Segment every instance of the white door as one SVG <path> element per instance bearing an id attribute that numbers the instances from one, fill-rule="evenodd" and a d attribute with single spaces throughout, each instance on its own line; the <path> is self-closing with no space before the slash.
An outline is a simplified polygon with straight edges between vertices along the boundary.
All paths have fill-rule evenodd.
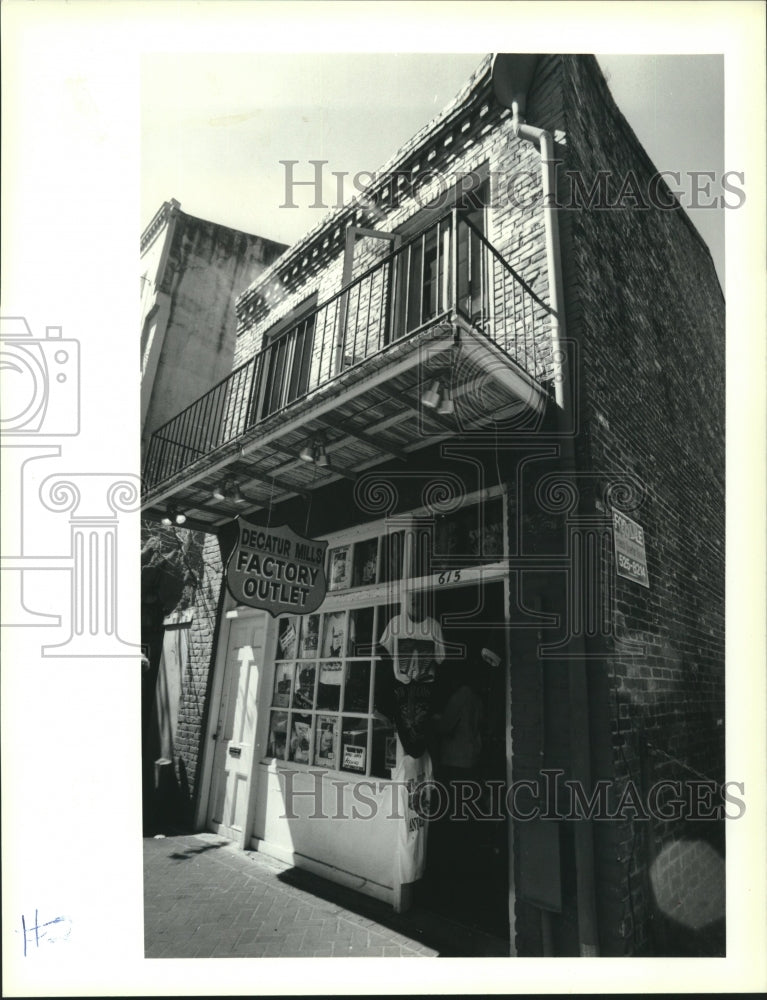
<path id="1" fill-rule="evenodd" d="M 259 614 L 231 620 L 229 632 L 222 693 L 216 731 L 213 737 L 216 742 L 214 756 L 207 825 L 216 832 L 241 844 L 245 842 L 251 776 L 253 771 L 253 754 L 256 728 L 258 681 L 263 662 L 265 623 L 266 614 Z"/>

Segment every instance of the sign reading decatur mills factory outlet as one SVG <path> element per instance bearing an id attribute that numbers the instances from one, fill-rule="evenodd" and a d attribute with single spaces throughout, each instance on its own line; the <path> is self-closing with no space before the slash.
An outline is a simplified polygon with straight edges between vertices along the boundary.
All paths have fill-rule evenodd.
<path id="1" fill-rule="evenodd" d="M 252 524 L 239 516 L 238 521 L 238 540 L 228 560 L 226 575 L 228 589 L 239 604 L 268 611 L 273 617 L 286 612 L 301 615 L 315 611 L 325 598 L 327 586 L 324 565 L 328 542 L 304 538 L 287 526 L 272 528 Z"/>

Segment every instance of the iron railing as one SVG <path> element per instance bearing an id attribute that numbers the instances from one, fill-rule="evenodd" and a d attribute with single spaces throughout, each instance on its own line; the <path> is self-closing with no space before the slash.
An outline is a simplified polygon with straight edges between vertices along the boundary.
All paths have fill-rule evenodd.
<path id="1" fill-rule="evenodd" d="M 393 251 L 270 342 L 253 357 L 153 433 L 144 465 L 144 489 L 151 489 L 181 471 L 202 456 L 213 453 L 275 413 L 285 409 L 354 366 L 438 321 L 459 315 L 492 340 L 537 381 L 544 379 L 550 358 L 549 308 L 470 221 L 454 210 Z"/>

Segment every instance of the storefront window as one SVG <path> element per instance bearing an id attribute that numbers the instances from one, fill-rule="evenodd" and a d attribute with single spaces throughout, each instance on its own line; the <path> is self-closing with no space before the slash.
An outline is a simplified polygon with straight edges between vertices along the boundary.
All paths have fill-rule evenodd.
<path id="1" fill-rule="evenodd" d="M 397 738 L 392 716 L 393 663 L 379 641 L 388 623 L 400 613 L 399 584 L 405 578 L 445 575 L 445 571 L 497 562 L 503 558 L 503 498 L 498 495 L 479 502 L 474 500 L 443 516 L 415 518 L 410 536 L 410 556 L 405 566 L 406 534 L 404 529 L 335 545 L 328 552 L 327 577 L 335 608 L 301 617 L 286 615 L 278 620 L 274 650 L 275 663 L 267 757 L 363 776 L 389 778 L 396 765 Z M 376 587 L 367 604 L 364 590 L 349 600 L 354 607 L 338 607 L 344 591 Z"/>
<path id="2" fill-rule="evenodd" d="M 417 575 L 428 575 L 446 568 L 450 568 L 456 564 L 496 562 L 503 557 L 503 505 L 500 496 L 486 501 L 462 507 L 457 511 L 435 518 L 431 553 L 422 551 L 423 565 Z"/>
<path id="3" fill-rule="evenodd" d="M 334 611 L 307 616 L 298 622 L 291 615 L 279 620 L 275 648 L 275 668 L 267 756 L 298 764 L 310 764 L 355 774 L 389 778 L 396 763 L 396 740 L 394 726 L 375 708 L 379 693 L 385 686 L 385 671 L 392 669 L 390 661 L 380 656 L 377 642 L 387 623 L 399 609 L 393 605 L 370 605 L 347 611 Z"/>
<path id="4" fill-rule="evenodd" d="M 404 530 L 333 547 L 329 549 L 327 575 L 329 592 L 338 591 L 361 587 L 372 586 L 378 583 L 401 579 L 404 548 Z"/>

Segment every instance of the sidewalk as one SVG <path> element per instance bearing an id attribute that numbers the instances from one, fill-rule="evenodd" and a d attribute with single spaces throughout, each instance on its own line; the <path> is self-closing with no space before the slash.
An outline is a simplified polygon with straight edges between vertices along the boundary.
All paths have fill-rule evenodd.
<path id="1" fill-rule="evenodd" d="M 255 852 L 238 850 L 213 833 L 144 839 L 145 958 L 272 957 L 423 957 L 507 954 L 502 942 L 444 921 L 418 909 L 399 916 L 386 905 Z"/>

